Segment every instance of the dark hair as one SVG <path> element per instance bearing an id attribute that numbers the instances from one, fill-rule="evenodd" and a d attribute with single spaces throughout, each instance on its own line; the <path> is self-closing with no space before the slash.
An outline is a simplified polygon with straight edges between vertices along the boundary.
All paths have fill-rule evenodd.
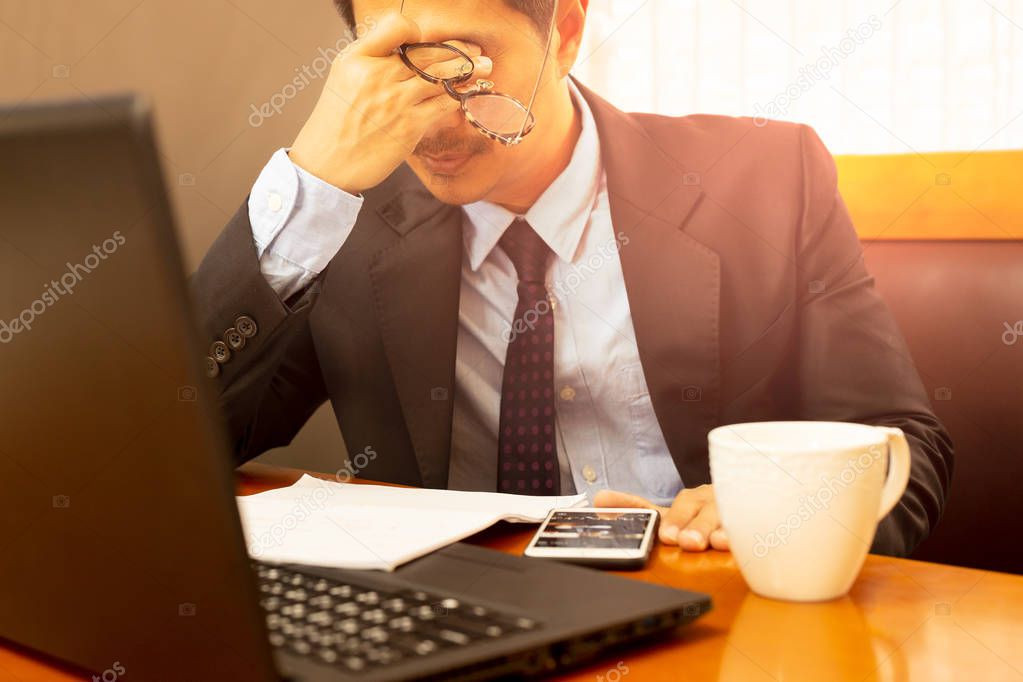
<path id="1" fill-rule="evenodd" d="M 553 5 L 553 0 L 503 0 L 506 5 L 528 17 L 542 36 L 546 37 Z M 353 0 L 333 0 L 337 10 L 349 28 L 355 31 L 355 22 L 353 10 Z"/>

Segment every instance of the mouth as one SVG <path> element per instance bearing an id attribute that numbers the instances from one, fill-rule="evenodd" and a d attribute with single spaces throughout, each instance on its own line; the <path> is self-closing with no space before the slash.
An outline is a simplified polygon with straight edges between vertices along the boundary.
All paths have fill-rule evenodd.
<path id="1" fill-rule="evenodd" d="M 420 154 L 419 157 L 428 171 L 433 174 L 444 175 L 453 175 L 457 173 L 473 158 L 474 154 L 468 153 L 445 153 L 440 155 Z"/>

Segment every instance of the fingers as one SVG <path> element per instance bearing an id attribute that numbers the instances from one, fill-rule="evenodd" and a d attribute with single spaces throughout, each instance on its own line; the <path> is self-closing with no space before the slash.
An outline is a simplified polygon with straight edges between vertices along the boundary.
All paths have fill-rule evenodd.
<path id="1" fill-rule="evenodd" d="M 658 538 L 665 544 L 679 546 L 686 551 L 704 551 L 711 547 L 720 550 L 730 550 L 730 545 L 726 534 L 722 527 L 711 484 L 691 489 L 685 489 L 677 495 L 670 508 L 660 507 L 639 496 L 611 490 L 604 490 L 597 493 L 593 501 L 594 507 L 646 508 L 659 511 L 661 518 Z"/>
<path id="2" fill-rule="evenodd" d="M 421 118 L 424 123 L 432 121 L 459 109 L 461 105 L 459 101 L 451 97 L 445 92 L 442 91 L 440 95 L 436 94 L 436 86 L 430 91 L 435 95 L 424 99 L 412 107 L 415 116 Z"/>
<path id="3" fill-rule="evenodd" d="M 706 501 L 699 488 L 694 489 L 686 489 L 677 495 L 670 508 L 662 520 L 660 535 L 663 541 L 669 544 L 680 544 L 679 535 L 699 512 Z"/>
<path id="4" fill-rule="evenodd" d="M 446 50 L 431 50 L 427 49 L 408 52 L 409 60 L 421 71 L 437 79 L 466 78 L 471 75 L 477 78 L 481 78 L 489 76 L 493 68 L 493 62 L 489 57 L 477 54 L 470 56 L 471 62 L 461 56 Z M 405 64 L 401 62 L 402 66 L 411 72 Z"/>
<path id="5" fill-rule="evenodd" d="M 654 504 L 639 496 L 611 490 L 602 490 L 596 494 L 592 503 L 596 507 L 644 508 L 657 511 L 661 518 L 658 533 L 660 540 L 667 544 L 675 544 L 675 536 L 666 536 L 664 530 L 664 520 L 668 512 L 666 508 Z M 677 535 L 677 527 L 673 532 Z"/>
<path id="6" fill-rule="evenodd" d="M 662 521 L 660 537 L 667 544 L 676 544 L 686 551 L 705 551 L 710 547 L 721 550 L 729 550 L 730 546 L 726 533 L 722 528 L 712 485 L 704 485 L 696 488 L 683 490 L 676 498 Z"/>
<path id="7" fill-rule="evenodd" d="M 420 116 L 428 120 L 434 120 L 460 108 L 462 103 L 448 94 L 442 85 L 433 84 L 426 80 L 416 76 L 400 84 L 402 91 L 401 100 L 403 105 L 410 107 Z M 473 77 L 484 78 L 490 75 L 492 64 L 488 57 L 478 56 L 473 58 L 476 65 Z"/>
<path id="8" fill-rule="evenodd" d="M 710 537 L 713 532 L 718 530 L 720 526 L 720 521 L 716 506 L 712 503 L 704 505 L 690 522 L 678 535 L 679 544 L 685 551 L 705 551 L 710 544 Z"/>
<path id="9" fill-rule="evenodd" d="M 419 69 L 431 76 L 438 79 L 468 78 L 470 75 L 474 78 L 486 78 L 492 72 L 493 64 L 489 57 L 483 56 L 476 56 L 469 62 L 460 57 L 448 60 L 429 63 L 417 60 L 416 65 Z"/>
<path id="10" fill-rule="evenodd" d="M 714 549 L 724 551 L 730 551 L 730 543 L 727 535 L 723 528 L 719 528 L 711 532 L 710 537 L 710 544 Z"/>
<path id="11" fill-rule="evenodd" d="M 410 19 L 396 12 L 387 12 L 380 17 L 375 27 L 353 43 L 350 47 L 352 54 L 373 57 L 386 57 L 392 55 L 399 46 L 405 43 L 420 42 L 421 33 L 418 25 Z"/>

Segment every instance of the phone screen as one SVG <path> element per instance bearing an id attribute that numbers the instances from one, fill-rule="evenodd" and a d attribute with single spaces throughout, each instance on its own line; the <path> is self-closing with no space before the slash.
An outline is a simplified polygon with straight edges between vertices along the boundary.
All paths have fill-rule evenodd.
<path id="1" fill-rule="evenodd" d="M 554 513 L 535 542 L 535 548 L 589 548 L 640 549 L 651 515 L 643 513 L 609 512 L 604 513 L 560 511 Z"/>

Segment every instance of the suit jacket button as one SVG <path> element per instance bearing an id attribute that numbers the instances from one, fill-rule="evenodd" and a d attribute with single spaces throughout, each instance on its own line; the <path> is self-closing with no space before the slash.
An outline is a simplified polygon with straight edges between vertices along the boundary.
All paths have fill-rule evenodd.
<path id="1" fill-rule="evenodd" d="M 250 317 L 246 315 L 243 315 L 238 317 L 235 323 L 234 329 L 247 339 L 255 337 L 258 333 L 258 328 L 255 321 Z"/>
<path id="2" fill-rule="evenodd" d="M 243 336 L 237 328 L 232 327 L 227 330 L 224 335 L 224 340 L 232 351 L 239 351 L 245 347 L 247 340 L 245 336 Z"/>
<path id="3" fill-rule="evenodd" d="M 220 373 L 220 364 L 212 357 L 205 357 L 205 369 L 207 377 L 212 378 L 216 378 Z"/>
<path id="4" fill-rule="evenodd" d="M 222 341 L 216 341 L 211 347 L 210 355 L 218 363 L 222 365 L 230 361 L 232 354 L 227 344 Z"/>

